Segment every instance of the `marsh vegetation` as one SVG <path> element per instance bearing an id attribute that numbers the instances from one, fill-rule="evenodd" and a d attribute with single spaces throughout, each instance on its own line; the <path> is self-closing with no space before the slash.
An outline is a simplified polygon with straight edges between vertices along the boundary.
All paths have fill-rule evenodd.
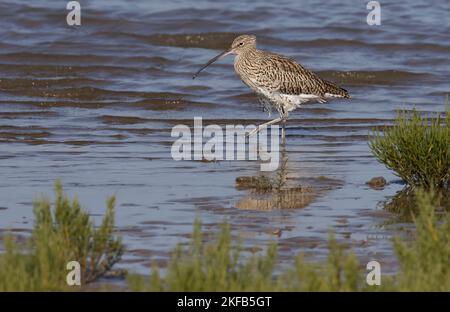
<path id="1" fill-rule="evenodd" d="M 63 190 L 61 183 L 58 180 L 55 184 L 55 201 L 53 206 L 47 198 L 42 198 L 34 202 L 35 223 L 31 235 L 24 244 L 17 243 L 15 236 L 7 235 L 4 239 L 5 252 L 0 255 L 0 291 L 43 291 L 69 289 L 66 282 L 67 271 L 66 264 L 71 261 L 79 261 L 81 269 L 81 281 L 83 285 L 97 279 L 109 271 L 116 262 L 120 260 L 123 250 L 121 239 L 114 235 L 114 213 L 115 197 L 107 199 L 107 208 L 100 226 L 96 227 L 86 211 L 82 209 L 77 198 L 70 200 Z"/>
<path id="2" fill-rule="evenodd" d="M 262 252 L 250 252 L 242 247 L 241 238 L 233 239 L 229 223 L 224 222 L 214 239 L 205 239 L 200 220 L 196 220 L 189 244 L 180 244 L 174 249 L 169 263 L 163 273 L 155 263 L 148 278 L 135 274 L 129 274 L 127 280 L 129 289 L 137 291 L 334 291 L 417 290 L 450 291 L 450 269 L 448 263 L 450 255 L 450 215 L 436 213 L 437 196 L 434 192 L 417 189 L 413 195 L 417 209 L 413 216 L 415 231 L 409 236 L 397 237 L 392 241 L 399 265 L 397 275 L 384 276 L 380 287 L 367 286 L 365 276 L 365 267 L 348 244 L 340 242 L 330 233 L 328 245 L 328 254 L 325 262 L 312 261 L 300 253 L 290 262 L 280 266 L 277 257 L 278 244 L 273 242 Z M 53 209 L 49 199 L 42 198 L 34 203 L 36 221 L 31 236 L 24 243 L 16 243 L 15 236 L 7 235 L 4 240 L 5 251 L 0 257 L 0 291 L 70 290 L 66 283 L 67 262 L 75 259 L 81 263 L 83 285 L 95 280 L 111 270 L 123 253 L 123 246 L 120 239 L 114 233 L 114 198 L 108 199 L 106 212 L 100 226 L 95 227 L 87 213 L 82 210 L 77 199 L 70 200 L 64 193 L 61 185 L 58 181 L 55 186 L 56 197 Z"/>
<path id="3" fill-rule="evenodd" d="M 369 143 L 371 149 L 377 160 L 391 170 L 410 186 L 413 187 L 418 186 L 426 188 L 448 188 L 450 177 L 450 108 L 447 108 L 446 113 L 438 114 L 431 117 L 421 114 L 415 110 L 411 112 L 399 112 L 393 126 L 382 131 L 376 131 L 370 136 Z"/>
<path id="4" fill-rule="evenodd" d="M 419 189 L 414 196 L 417 202 L 418 212 L 414 218 L 415 228 L 414 239 L 397 237 L 392 241 L 399 264 L 399 270 L 396 275 L 383 277 L 381 286 L 367 286 L 366 281 L 364 264 L 359 262 L 354 252 L 345 244 L 338 242 L 333 234 L 330 234 L 327 260 L 323 263 L 310 262 L 300 253 L 290 265 L 280 270 L 277 261 L 277 243 L 271 243 L 264 253 L 244 254 L 239 241 L 232 241 L 229 224 L 224 223 L 215 240 L 211 242 L 205 242 L 199 219 L 195 224 L 190 243 L 186 245 L 179 245 L 174 249 L 171 260 L 164 275 L 160 274 L 160 269 L 154 264 L 149 280 L 136 274 L 128 277 L 129 287 L 136 291 L 372 291 L 376 290 L 427 291 L 450 291 L 450 268 L 448 262 L 450 255 L 450 215 L 446 214 L 439 222 L 435 212 L 434 194 Z"/>

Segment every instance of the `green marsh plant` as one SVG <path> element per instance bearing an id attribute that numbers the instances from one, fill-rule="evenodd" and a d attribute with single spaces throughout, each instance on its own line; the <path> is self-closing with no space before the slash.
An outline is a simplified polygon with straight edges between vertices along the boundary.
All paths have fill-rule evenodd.
<path id="1" fill-rule="evenodd" d="M 149 278 L 134 274 L 128 276 L 128 284 L 131 290 L 138 291 L 450 291 L 450 215 L 446 214 L 438 219 L 435 213 L 435 193 L 416 189 L 415 195 L 418 211 L 414 218 L 416 229 L 414 239 L 394 238 L 393 245 L 399 265 L 397 274 L 390 276 L 381 275 L 381 286 L 369 286 L 366 282 L 365 264 L 360 263 L 354 253 L 342 243 L 337 242 L 333 234 L 330 234 L 327 260 L 323 263 L 313 263 L 306 261 L 302 254 L 298 255 L 290 266 L 282 270 L 277 265 L 277 246 L 273 243 L 262 253 L 243 255 L 239 241 L 233 245 L 229 225 L 224 223 L 217 239 L 208 243 L 203 239 L 200 222 L 196 220 L 191 241 L 187 246 L 178 245 L 173 252 L 172 257 L 164 274 L 160 274 L 160 269 L 154 264 Z"/>
<path id="2" fill-rule="evenodd" d="M 409 242 L 403 240 L 397 237 L 394 241 L 394 245 L 398 260 L 400 265 L 400 269 L 397 275 L 397 289 L 403 291 L 450 291 L 450 214 L 444 212 L 444 216 L 437 216 L 435 203 L 436 201 L 436 195 L 432 192 L 426 192 L 422 190 L 418 190 L 415 194 L 416 199 L 419 210 L 418 215 L 414 216 L 414 220 L 416 227 L 415 238 Z"/>
<path id="3" fill-rule="evenodd" d="M 284 272 L 276 275 L 277 253 L 277 247 L 275 243 L 270 244 L 262 254 L 257 253 L 244 258 L 239 242 L 233 245 L 229 225 L 225 222 L 216 240 L 211 243 L 205 243 L 202 237 L 201 225 L 198 219 L 195 223 L 191 243 L 185 247 L 178 245 L 173 252 L 166 274 L 162 278 L 159 268 L 154 265 L 149 279 L 136 275 L 129 275 L 128 282 L 131 290 L 138 291 L 300 291 L 355 291 L 362 287 L 359 278 L 361 271 L 353 253 L 347 253 L 345 247 L 337 242 L 332 234 L 330 237 L 329 247 L 330 251 L 326 265 L 310 264 L 304 261 L 303 254 L 296 257 L 295 265 Z"/>
<path id="4" fill-rule="evenodd" d="M 87 212 L 83 211 L 77 199 L 70 200 L 64 192 L 61 184 L 58 180 L 55 184 L 55 193 L 56 197 L 53 209 L 49 199 L 43 198 L 34 203 L 34 209 L 35 221 L 33 230 L 25 245 L 18 245 L 13 236 L 7 235 L 4 240 L 5 251 L 0 257 L 0 291 L 29 291 L 60 290 L 68 288 L 66 282 L 67 271 L 66 264 L 71 261 L 79 261 L 81 268 L 82 285 L 95 280 L 106 273 L 121 257 L 123 250 L 121 239 L 113 235 L 114 225 L 114 197 L 108 198 L 106 213 L 99 227 L 95 227 Z"/>
<path id="5" fill-rule="evenodd" d="M 411 112 L 399 112 L 394 124 L 391 128 L 386 128 L 383 132 L 379 131 L 375 131 L 369 139 L 369 144 L 373 153 L 379 162 L 383 164 L 406 182 L 409 186 L 414 187 L 418 186 L 429 189 L 433 187 L 438 188 L 448 188 L 450 176 L 450 108 L 447 109 L 445 114 L 438 114 L 434 119 L 420 114 L 416 109 Z"/>

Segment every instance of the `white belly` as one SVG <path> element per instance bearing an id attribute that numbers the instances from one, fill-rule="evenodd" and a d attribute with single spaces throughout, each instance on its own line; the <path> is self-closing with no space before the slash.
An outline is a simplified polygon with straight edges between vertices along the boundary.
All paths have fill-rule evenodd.
<path id="1" fill-rule="evenodd" d="M 266 109 L 266 105 L 270 105 L 275 108 L 279 112 L 289 112 L 294 110 L 304 103 L 309 102 L 324 102 L 324 99 L 319 96 L 315 95 L 307 94 L 294 95 L 284 94 L 277 92 L 271 92 L 260 88 L 255 91 L 261 98 L 265 99 L 267 103 L 263 103 Z"/>

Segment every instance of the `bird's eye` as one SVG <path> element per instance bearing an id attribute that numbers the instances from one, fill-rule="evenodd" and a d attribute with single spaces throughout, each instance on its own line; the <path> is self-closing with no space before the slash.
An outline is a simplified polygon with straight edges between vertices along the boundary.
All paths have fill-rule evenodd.
<path id="1" fill-rule="evenodd" d="M 242 42 L 238 45 L 243 46 L 245 44 Z"/>

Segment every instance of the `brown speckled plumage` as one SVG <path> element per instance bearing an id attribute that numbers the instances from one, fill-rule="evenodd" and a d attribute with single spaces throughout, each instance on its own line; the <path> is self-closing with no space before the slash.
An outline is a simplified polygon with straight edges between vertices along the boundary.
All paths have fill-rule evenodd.
<path id="1" fill-rule="evenodd" d="M 349 93 L 344 89 L 332 83 L 321 78 L 313 72 L 305 68 L 294 60 L 287 57 L 269 52 L 258 50 L 256 46 L 256 37 L 249 35 L 243 35 L 236 38 L 233 42 L 231 48 L 213 59 L 198 71 L 194 78 L 205 68 L 217 60 L 229 54 L 236 54 L 234 64 L 235 70 L 243 82 L 256 92 L 264 106 L 268 110 L 275 108 L 279 112 L 280 116 L 279 120 L 286 121 L 289 112 L 299 107 L 302 103 L 311 102 L 325 102 L 330 98 L 350 98 Z M 273 123 L 278 122 L 274 119 Z"/>
<path id="2" fill-rule="evenodd" d="M 316 74 L 308 70 L 294 60 L 280 55 L 255 49 L 247 51 L 236 57 L 235 66 L 236 71 L 244 82 L 252 88 L 265 88 L 271 91 L 277 91 L 284 94 L 296 95 L 305 94 L 310 94 L 325 97 L 326 93 L 334 94 L 345 98 L 349 98 L 348 92 L 330 82 L 323 80 Z"/>

